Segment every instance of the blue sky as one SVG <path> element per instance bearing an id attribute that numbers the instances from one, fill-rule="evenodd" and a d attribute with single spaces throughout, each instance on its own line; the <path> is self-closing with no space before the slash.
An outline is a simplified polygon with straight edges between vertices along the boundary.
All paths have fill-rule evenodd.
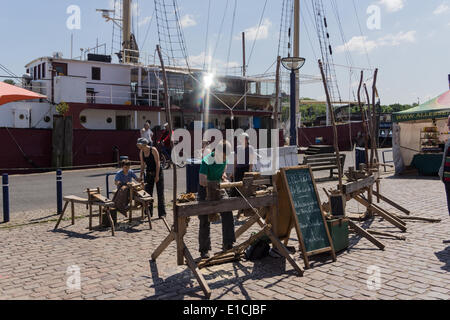
<path id="1" fill-rule="evenodd" d="M 450 72 L 450 0 L 336 0 L 343 31 L 341 36 L 331 1 L 324 0 L 335 64 L 349 65 L 346 52 L 350 54 L 354 66 L 368 68 L 379 67 L 378 89 L 383 104 L 422 102 L 448 90 L 447 76 Z M 113 0 L 57 0 L 16 0 L 12 2 L 1 1 L 0 32 L 2 43 L 0 62 L 18 75 L 24 74 L 24 65 L 37 57 L 48 56 L 57 51 L 63 52 L 64 57 L 70 57 L 70 36 L 74 35 L 74 57 L 80 54 L 80 48 L 94 47 L 97 41 L 107 44 L 107 52 L 111 52 L 112 24 L 104 22 L 96 8 L 111 8 Z M 238 0 L 234 27 L 232 27 L 234 0 L 178 0 L 190 61 L 202 63 L 207 51 L 211 56 L 217 43 L 216 54 L 212 57 L 213 65 L 224 67 L 228 60 L 230 67 L 242 65 L 242 54 L 240 35 L 242 31 L 247 31 L 247 59 L 254 44 L 254 50 L 249 62 L 248 74 L 262 74 L 274 63 L 277 56 L 282 7 L 282 0 L 268 0 L 266 9 L 262 17 L 265 0 Z M 302 6 L 301 43 L 301 55 L 308 60 L 301 72 L 310 75 L 319 75 L 317 60 L 320 51 L 314 25 L 310 16 L 311 0 L 301 0 Z M 135 17 L 135 30 L 141 50 L 153 55 L 157 40 L 157 32 L 153 0 L 135 0 L 139 15 Z M 342 99 L 353 100 L 354 87 L 359 77 L 359 71 L 341 67 L 335 67 Z M 81 30 L 70 30 L 65 26 L 69 15 L 65 12 L 70 5 L 78 5 L 81 10 Z M 318 83 L 301 86 L 301 97 L 324 98 L 323 87 Z M 372 15 L 367 13 L 367 8 L 374 4 L 380 11 L 379 29 L 368 29 L 367 21 Z M 209 1 L 211 2 L 208 51 L 205 47 Z M 262 24 L 257 34 L 256 30 L 261 20 Z M 359 25 L 356 16 L 354 4 L 359 18 Z M 221 33 L 220 25 L 224 18 L 224 22 Z M 370 78 L 369 70 L 364 78 Z M 275 71 L 273 66 L 269 72 Z"/>

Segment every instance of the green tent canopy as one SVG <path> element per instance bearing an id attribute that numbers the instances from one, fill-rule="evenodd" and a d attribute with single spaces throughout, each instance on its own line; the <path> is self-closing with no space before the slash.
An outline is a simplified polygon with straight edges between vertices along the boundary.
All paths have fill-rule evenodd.
<path id="1" fill-rule="evenodd" d="M 445 118 L 450 115 L 450 90 L 441 95 L 423 104 L 405 111 L 399 112 L 393 114 L 393 122 L 403 122 L 419 120 L 425 120 L 432 119 Z"/>

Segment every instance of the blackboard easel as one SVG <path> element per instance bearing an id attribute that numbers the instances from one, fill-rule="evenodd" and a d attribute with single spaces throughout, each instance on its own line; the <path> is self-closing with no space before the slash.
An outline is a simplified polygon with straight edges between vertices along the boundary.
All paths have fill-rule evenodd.
<path id="1" fill-rule="evenodd" d="M 320 203 L 320 199 L 310 166 L 298 166 L 294 167 L 283 168 L 280 170 L 281 186 L 279 193 L 279 201 L 290 204 L 286 207 L 290 210 L 290 220 L 287 235 L 283 237 L 287 246 L 292 228 L 295 228 L 306 268 L 310 267 L 308 257 L 327 252 L 331 254 L 333 261 L 336 261 L 336 256 L 333 245 L 332 239 L 329 232 L 324 214 Z M 292 175 L 297 171 L 297 176 Z M 300 197 L 305 200 L 300 201 Z M 285 221 L 280 224 L 286 224 Z"/>

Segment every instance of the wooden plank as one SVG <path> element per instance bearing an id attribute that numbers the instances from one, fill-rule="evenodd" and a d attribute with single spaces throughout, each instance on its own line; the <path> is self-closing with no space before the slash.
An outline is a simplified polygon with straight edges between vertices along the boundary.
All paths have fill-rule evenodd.
<path id="1" fill-rule="evenodd" d="M 361 196 L 357 196 L 353 198 L 367 208 L 372 210 L 377 214 L 398 228 L 404 233 L 407 229 L 404 225 L 400 223 L 389 215 L 384 213 L 384 212 L 376 208 L 376 206 L 372 205 L 366 200 L 360 197 Z"/>
<path id="2" fill-rule="evenodd" d="M 174 221 L 176 225 L 176 229 L 175 230 L 176 234 L 177 252 L 177 264 L 180 266 L 184 265 L 184 244 L 183 240 L 184 234 L 185 225 L 186 221 L 185 218 L 179 217 L 176 209 L 175 207 L 174 214 Z"/>
<path id="3" fill-rule="evenodd" d="M 349 195 L 353 193 L 357 192 L 365 188 L 372 186 L 375 182 L 375 178 L 374 176 L 370 176 L 366 178 L 355 182 L 348 183 L 343 185 L 343 190 L 344 194 Z"/>
<path id="4" fill-rule="evenodd" d="M 398 222 L 398 223 L 404 225 L 402 226 L 406 226 L 406 223 L 403 221 L 398 217 L 394 214 L 388 212 L 382 208 L 377 205 L 374 204 L 373 207 L 387 215 Z"/>
<path id="5" fill-rule="evenodd" d="M 303 270 L 298 264 L 295 260 L 293 256 L 291 255 L 287 249 L 275 235 L 270 229 L 270 228 L 262 219 L 258 219 L 258 223 L 263 229 L 263 230 L 270 239 L 272 243 L 277 249 L 280 254 L 287 259 L 287 260 L 297 272 L 299 276 L 303 276 Z"/>
<path id="6" fill-rule="evenodd" d="M 379 198 L 393 207 L 399 210 L 408 215 L 410 215 L 411 212 L 405 208 L 395 202 L 384 196 L 380 193 L 376 191 L 374 191 L 374 194 L 379 197 Z"/>
<path id="7" fill-rule="evenodd" d="M 65 202 L 65 203 L 62 213 L 61 213 L 56 225 L 54 229 L 55 230 L 57 230 L 60 224 L 67 209 L 69 202 Z"/>
<path id="8" fill-rule="evenodd" d="M 73 153 L 72 149 L 73 143 L 73 125 L 72 116 L 65 116 L 64 119 L 64 137 L 63 158 L 63 166 L 66 167 L 71 167 L 73 164 Z"/>
<path id="9" fill-rule="evenodd" d="M 307 256 L 312 256 L 328 252 L 332 250 L 332 248 L 330 247 L 326 247 L 328 248 L 324 248 L 317 250 L 306 253 L 309 255 Z"/>
<path id="10" fill-rule="evenodd" d="M 175 241 L 175 233 L 172 231 L 163 241 L 156 249 L 151 256 L 152 260 L 152 261 L 156 261 L 157 259 L 168 246 L 174 241 Z"/>
<path id="11" fill-rule="evenodd" d="M 200 270 L 196 264 L 188 249 L 184 246 L 184 255 L 186 258 L 187 263 L 189 267 L 193 273 L 201 287 L 207 299 L 211 298 L 211 293 L 212 293 L 207 283 Z"/>
<path id="12" fill-rule="evenodd" d="M 376 246 L 381 250 L 384 250 L 385 246 L 384 244 L 379 241 L 378 240 L 356 224 L 353 221 L 349 220 L 349 225 L 356 233 L 365 238 Z"/>
<path id="13" fill-rule="evenodd" d="M 187 203 L 177 203 L 176 207 L 177 207 L 179 217 L 187 217 L 194 216 L 207 215 L 216 213 L 227 212 L 235 210 L 240 210 L 251 209 L 251 206 L 255 207 L 255 208 L 272 206 L 277 200 L 275 195 L 265 195 L 267 196 L 253 197 L 249 197 L 246 201 L 241 198 L 234 198 L 224 199 L 217 201 L 204 201 L 198 202 L 198 201 Z M 250 206 L 247 202 L 248 201 L 252 205 Z"/>
<path id="14" fill-rule="evenodd" d="M 244 225 L 241 226 L 235 233 L 235 235 L 236 239 L 237 239 L 249 229 L 261 218 L 256 214 L 255 214 L 247 220 Z M 264 216 L 263 217 L 264 219 Z"/>
<path id="15" fill-rule="evenodd" d="M 115 229 L 114 222 L 112 218 L 110 213 L 110 209 L 108 207 L 106 210 L 108 219 L 110 223 L 111 227 L 112 236 L 114 237 L 115 235 Z"/>

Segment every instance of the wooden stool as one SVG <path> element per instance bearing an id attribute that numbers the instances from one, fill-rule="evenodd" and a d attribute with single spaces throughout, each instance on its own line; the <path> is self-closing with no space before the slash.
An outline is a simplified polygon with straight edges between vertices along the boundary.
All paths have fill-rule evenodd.
<path id="1" fill-rule="evenodd" d="M 61 222 L 69 204 L 70 202 L 71 206 L 72 225 L 76 224 L 75 223 L 75 209 L 74 204 L 76 203 L 80 204 L 89 205 L 89 203 L 88 199 L 86 199 L 71 195 L 72 196 L 67 196 L 62 199 L 65 201 L 65 205 L 62 213 L 61 213 L 54 230 L 57 230 Z"/>
<path id="2" fill-rule="evenodd" d="M 149 197 L 136 197 L 134 201 L 141 204 L 141 211 L 142 219 L 145 219 L 145 214 L 146 212 L 147 216 L 149 223 L 150 230 L 152 230 L 151 215 L 152 210 L 153 212 L 153 205 L 154 201 L 152 197 L 148 196 Z"/>
<path id="3" fill-rule="evenodd" d="M 104 209 L 106 213 L 110 223 L 112 235 L 114 238 L 115 234 L 115 227 L 114 222 L 111 215 L 111 211 L 115 206 L 113 202 L 105 198 L 104 201 L 95 202 L 90 204 L 91 210 L 92 213 L 92 206 L 99 206 L 99 220 L 100 224 L 98 225 L 102 226 L 102 215 Z"/>

